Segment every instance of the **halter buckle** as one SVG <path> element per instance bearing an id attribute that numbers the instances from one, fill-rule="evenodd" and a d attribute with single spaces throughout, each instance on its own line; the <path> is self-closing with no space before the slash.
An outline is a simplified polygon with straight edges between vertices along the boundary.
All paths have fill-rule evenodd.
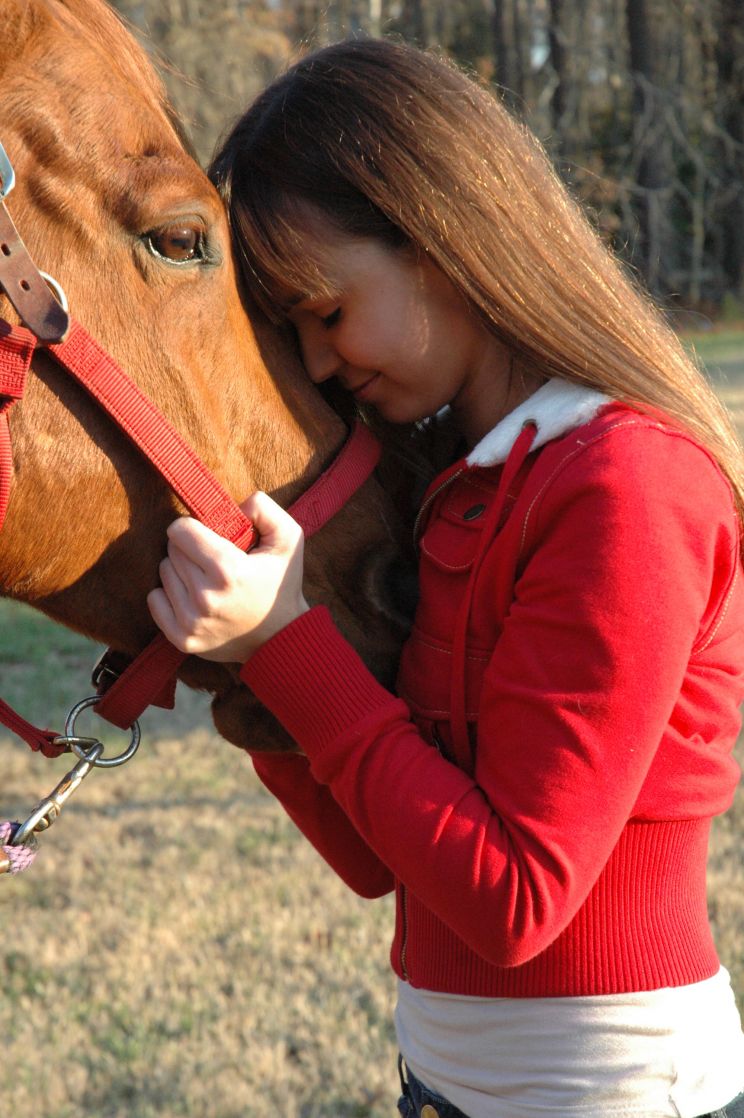
<path id="1" fill-rule="evenodd" d="M 0 178 L 2 182 L 0 185 L 0 201 L 8 197 L 15 185 L 15 176 L 14 171 L 6 152 L 0 142 Z"/>

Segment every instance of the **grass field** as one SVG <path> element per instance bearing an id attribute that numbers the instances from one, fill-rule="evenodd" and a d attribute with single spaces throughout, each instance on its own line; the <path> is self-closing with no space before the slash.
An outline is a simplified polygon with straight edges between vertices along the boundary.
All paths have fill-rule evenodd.
<path id="1" fill-rule="evenodd" d="M 744 439 L 744 326 L 737 328 L 712 329 L 704 333 L 687 334 L 685 339 L 690 348 L 694 350 L 708 372 L 712 381 L 725 400 Z"/>
<path id="2" fill-rule="evenodd" d="M 0 1101 L 15 1112 L 65 1118 L 393 1118 L 396 1094 L 395 1047 L 391 1020 L 394 986 L 386 959 L 393 912 L 389 901 L 359 902 L 337 881 L 259 785 L 245 756 L 213 735 L 204 698 L 181 691 L 176 715 L 147 715 L 141 752 L 123 769 L 92 773 L 42 843 L 40 856 L 30 873 L 0 882 L 4 980 L 0 1011 L 2 1046 Z M 89 691 L 88 674 L 99 650 L 19 606 L 0 602 L 0 674 L 3 696 L 32 718 L 59 727 L 69 706 Z M 719 950 L 740 995 L 744 994 L 744 795 L 716 825 L 710 861 L 710 913 Z M 69 760 L 46 761 L 3 735 L 0 818 L 23 818 L 69 767 Z M 744 425 L 738 384 L 744 385 L 744 334 L 703 334 L 691 339 Z"/>

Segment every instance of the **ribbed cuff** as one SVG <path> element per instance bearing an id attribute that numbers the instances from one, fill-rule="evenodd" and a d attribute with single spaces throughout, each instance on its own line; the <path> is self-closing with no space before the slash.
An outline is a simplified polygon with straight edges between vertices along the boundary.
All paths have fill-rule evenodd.
<path id="1" fill-rule="evenodd" d="M 354 650 L 340 634 L 326 608 L 318 606 L 303 614 L 260 647 L 242 667 L 240 677 L 264 705 L 268 707 L 311 760 L 340 735 L 347 733 L 376 710 L 386 709 L 399 701 L 377 682 Z"/>

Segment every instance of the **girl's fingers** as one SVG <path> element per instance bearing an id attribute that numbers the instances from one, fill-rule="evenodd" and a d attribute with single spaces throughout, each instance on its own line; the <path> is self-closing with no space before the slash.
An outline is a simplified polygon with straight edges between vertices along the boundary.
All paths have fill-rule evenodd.
<path id="1" fill-rule="evenodd" d="M 176 617 L 182 622 L 188 619 L 192 613 L 191 606 L 194 596 L 194 588 L 189 577 L 188 566 L 193 570 L 193 565 L 182 559 L 175 553 L 161 562 L 159 572 L 163 590 L 168 598 L 172 609 Z M 179 570 L 179 563 L 187 568 L 184 574 Z"/>
<path id="2" fill-rule="evenodd" d="M 172 582 L 177 579 L 181 585 L 175 587 L 176 594 L 183 591 L 189 594 L 192 598 L 201 591 L 206 581 L 215 576 L 214 565 L 207 563 L 208 572 L 186 555 L 184 551 L 173 542 L 169 542 L 167 562 L 170 566 L 160 566 L 161 580 L 165 589 L 169 591 L 163 576 L 164 569 Z"/>
<path id="3" fill-rule="evenodd" d="M 170 642 L 185 651 L 183 640 L 193 619 L 190 594 L 174 567 L 170 559 L 166 559 L 161 562 L 159 569 L 162 587 L 149 592 L 147 599 L 147 604 L 154 621 Z"/>
<path id="4" fill-rule="evenodd" d="M 234 546 L 207 527 L 191 517 L 181 517 L 170 524 L 167 530 L 169 545 L 169 554 L 173 554 L 173 549 L 177 549 L 191 562 L 206 573 L 212 573 L 215 567 L 219 565 L 226 548 L 230 548 Z"/>
<path id="5" fill-rule="evenodd" d="M 299 525 L 286 511 L 264 492 L 256 491 L 241 504 L 242 511 L 252 520 L 260 538 L 259 549 L 268 549 L 281 551 L 294 549 L 303 535 Z"/>
<path id="6" fill-rule="evenodd" d="M 189 517 L 180 517 L 168 527 L 169 551 L 172 559 L 177 560 L 179 552 L 206 574 L 213 576 L 217 568 L 221 567 L 234 546 L 198 521 Z M 294 551 L 302 540 L 302 530 L 294 519 L 265 493 L 257 491 L 242 504 L 241 508 L 254 523 L 260 540 L 254 551 Z M 181 564 L 179 570 L 188 585 L 194 579 Z"/>
<path id="7" fill-rule="evenodd" d="M 159 588 L 151 591 L 147 596 L 147 604 L 154 622 L 171 643 L 175 643 L 176 628 L 177 624 L 173 608 L 164 590 Z"/>

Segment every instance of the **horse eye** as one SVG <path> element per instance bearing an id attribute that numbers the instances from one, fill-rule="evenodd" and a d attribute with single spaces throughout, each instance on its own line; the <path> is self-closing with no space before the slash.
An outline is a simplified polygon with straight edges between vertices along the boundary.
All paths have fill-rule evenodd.
<path id="1" fill-rule="evenodd" d="M 153 253 L 173 263 L 183 264 L 196 260 L 204 259 L 203 231 L 195 226 L 175 224 L 161 229 L 149 232 L 146 236 L 146 242 Z"/>

